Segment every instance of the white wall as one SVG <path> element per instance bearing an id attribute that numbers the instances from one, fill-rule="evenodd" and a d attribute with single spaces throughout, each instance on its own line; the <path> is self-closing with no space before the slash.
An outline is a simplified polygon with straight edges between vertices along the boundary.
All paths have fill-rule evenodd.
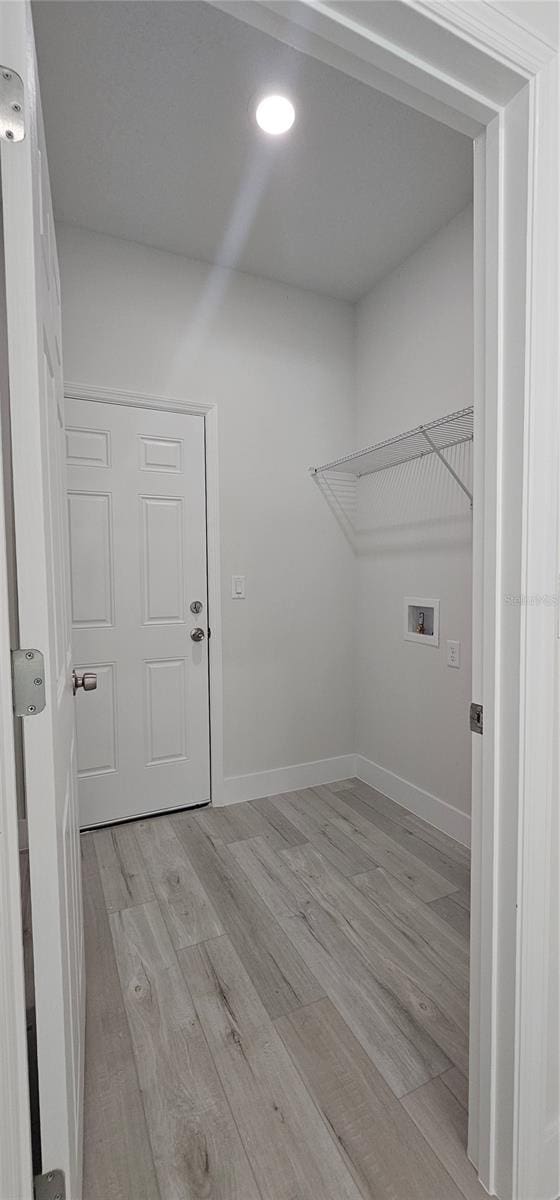
<path id="1" fill-rule="evenodd" d="M 212 273 L 204 265 L 135 244 L 63 226 L 58 229 L 62 281 L 65 372 L 72 382 L 216 403 L 219 409 L 224 662 L 225 776 L 234 777 L 357 753 L 384 770 L 371 780 L 390 793 L 394 776 L 467 814 L 470 810 L 470 758 L 471 516 L 467 501 L 436 461 L 415 464 L 360 482 L 357 514 L 352 513 L 353 537 L 347 537 L 306 468 L 472 403 L 472 211 L 468 208 L 383 282 L 356 307 L 238 273 Z M 439 650 L 403 641 L 403 597 L 408 594 L 435 596 L 441 600 L 441 642 Z M 446 667 L 445 639 L 461 640 L 461 670 Z M 247 574 L 247 601 L 231 600 L 231 573 Z M 457 452 L 454 464 L 469 478 L 470 448 Z M 229 799 L 245 795 L 245 783 L 230 786 Z"/>
<path id="2" fill-rule="evenodd" d="M 470 812 L 470 734 L 468 729 L 471 647 L 471 516 L 468 501 L 433 458 L 360 482 L 358 557 L 357 751 L 367 759 L 465 813 Z M 388 277 L 358 307 L 356 329 L 356 369 L 358 444 L 367 445 L 473 403 L 472 211 L 469 207 Z M 440 649 L 409 643 L 403 639 L 403 601 L 406 594 L 440 598 Z M 461 641 L 461 669 L 446 667 L 447 638 Z M 455 452 L 454 462 L 468 479 L 471 470 L 470 449 Z"/>
<path id="3" fill-rule="evenodd" d="M 350 447 L 353 439 L 353 311 L 350 305 L 238 273 L 212 273 L 204 265 L 125 241 L 59 225 L 57 233 L 61 267 L 65 374 L 71 382 L 218 403 L 219 417 L 224 663 L 225 776 L 236 776 L 347 754 L 353 745 L 354 697 L 352 678 L 353 559 L 351 549 L 309 477 L 307 467 Z M 231 573 L 247 574 L 247 601 L 231 600 Z"/>

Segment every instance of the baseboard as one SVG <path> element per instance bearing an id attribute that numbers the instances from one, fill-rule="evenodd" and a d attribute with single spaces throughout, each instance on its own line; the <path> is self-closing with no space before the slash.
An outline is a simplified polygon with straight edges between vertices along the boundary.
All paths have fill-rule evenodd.
<path id="1" fill-rule="evenodd" d="M 226 777 L 214 800 L 215 807 L 219 807 L 306 788 L 327 784 L 355 776 L 465 846 L 470 846 L 470 817 L 445 801 L 393 773 L 361 755 L 350 754 L 243 775 Z"/>
<path id="2" fill-rule="evenodd" d="M 465 846 L 470 846 L 470 816 L 432 794 L 402 778 L 361 755 L 357 755 L 355 761 L 355 775 L 370 786 Z"/>
<path id="3" fill-rule="evenodd" d="M 227 805 L 335 782 L 355 775 L 355 755 L 342 755 L 336 757 L 259 772 L 225 778 L 220 793 L 214 800 L 215 807 Z"/>

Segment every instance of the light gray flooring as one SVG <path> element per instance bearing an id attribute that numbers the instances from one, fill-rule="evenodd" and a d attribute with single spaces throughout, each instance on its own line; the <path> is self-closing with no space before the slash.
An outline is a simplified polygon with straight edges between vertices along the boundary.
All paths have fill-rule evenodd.
<path id="1" fill-rule="evenodd" d="M 158 817 L 83 835 L 87 982 L 85 1142 L 85 1200 L 401 1200 L 481 1200 L 485 1195 L 466 1156 L 469 851 L 355 779 L 236 806 Z"/>

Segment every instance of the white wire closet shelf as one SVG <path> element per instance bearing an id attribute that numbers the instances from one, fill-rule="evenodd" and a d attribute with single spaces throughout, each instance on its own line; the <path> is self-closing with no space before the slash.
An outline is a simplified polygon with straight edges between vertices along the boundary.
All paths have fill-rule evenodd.
<path id="1" fill-rule="evenodd" d="M 472 504 L 472 494 L 445 457 L 443 451 L 473 439 L 473 410 L 472 406 L 450 414 L 384 441 L 311 469 L 313 476 L 333 471 L 357 476 L 358 478 L 391 468 L 431 454 L 436 455 Z"/>

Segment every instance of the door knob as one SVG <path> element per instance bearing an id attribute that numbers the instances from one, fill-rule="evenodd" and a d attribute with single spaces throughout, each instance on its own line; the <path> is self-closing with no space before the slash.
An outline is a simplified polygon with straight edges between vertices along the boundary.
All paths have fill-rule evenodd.
<path id="1" fill-rule="evenodd" d="M 76 695 L 77 690 L 81 688 L 85 691 L 92 691 L 97 689 L 97 674 L 93 672 L 76 672 L 74 669 L 72 673 L 73 687 L 73 695 Z"/>
<path id="2" fill-rule="evenodd" d="M 205 639 L 205 631 L 200 627 L 195 627 L 190 631 L 190 635 L 191 639 L 195 642 L 199 642 Z"/>

